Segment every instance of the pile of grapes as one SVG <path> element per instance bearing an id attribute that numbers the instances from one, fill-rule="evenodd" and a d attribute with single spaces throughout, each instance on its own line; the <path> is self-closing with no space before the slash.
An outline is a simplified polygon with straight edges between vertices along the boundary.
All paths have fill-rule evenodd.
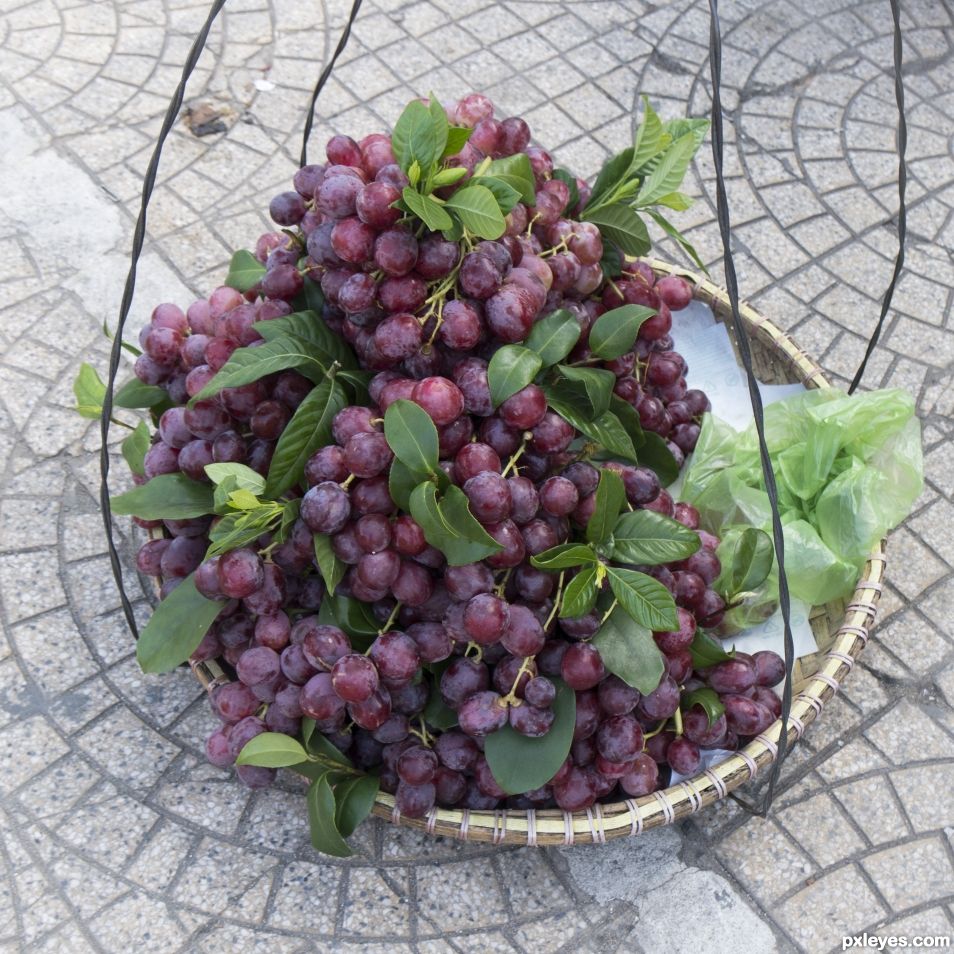
<path id="1" fill-rule="evenodd" d="M 160 304 L 140 336 L 135 381 L 116 396 L 120 406 L 152 406 L 157 435 L 142 424 L 123 444 L 138 486 L 113 504 L 155 533 L 139 550 L 137 568 L 161 581 L 162 600 L 140 641 L 139 658 L 147 670 L 218 658 L 235 679 L 212 692 L 212 708 L 223 724 L 206 741 L 209 760 L 256 788 L 272 782 L 277 766 L 292 765 L 312 779 L 312 800 L 347 834 L 341 806 L 361 800 L 367 811 L 379 785 L 410 818 L 435 807 L 582 810 L 599 801 L 644 795 L 698 769 L 705 749 L 736 749 L 777 719 L 783 663 L 775 653 L 730 653 L 703 630 L 719 625 L 730 597 L 713 535 L 699 528 L 699 514 L 664 490 L 695 445 L 708 397 L 686 386 L 686 361 L 673 349 L 672 316 L 692 300 L 690 284 L 626 257 L 649 249 L 638 208 L 680 206 L 676 188 L 700 139 L 698 121 L 646 119 L 633 149 L 610 161 L 593 188 L 555 167 L 521 118 L 497 119 L 487 98 L 473 93 L 446 110 L 434 101 L 411 103 L 391 135 L 331 138 L 325 164 L 304 166 L 269 208 L 278 229 L 234 257 L 227 284 L 187 308 Z"/>

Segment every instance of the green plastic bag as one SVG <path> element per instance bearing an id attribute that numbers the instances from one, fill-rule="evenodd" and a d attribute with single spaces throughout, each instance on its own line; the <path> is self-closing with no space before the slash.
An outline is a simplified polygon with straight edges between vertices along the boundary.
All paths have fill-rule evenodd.
<path id="1" fill-rule="evenodd" d="M 784 532 L 786 569 L 792 595 L 817 605 L 848 594 L 860 575 L 866 559 L 879 540 L 906 517 L 924 485 L 920 431 L 912 396 L 902 390 L 887 389 L 849 396 L 834 389 L 812 390 L 771 404 L 765 408 L 765 435 L 776 478 Z M 697 447 L 685 472 L 680 497 L 699 509 L 704 528 L 719 535 L 727 526 L 750 525 L 771 533 L 771 510 L 763 482 L 754 423 L 740 433 L 708 413 L 704 419 Z M 778 586 L 774 571 L 751 614 L 759 615 Z"/>

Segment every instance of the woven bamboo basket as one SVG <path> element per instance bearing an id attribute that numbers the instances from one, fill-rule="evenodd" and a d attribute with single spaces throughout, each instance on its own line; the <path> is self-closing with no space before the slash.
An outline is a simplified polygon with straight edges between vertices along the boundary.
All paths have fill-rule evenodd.
<path id="1" fill-rule="evenodd" d="M 372 813 L 394 824 L 420 829 L 432 834 L 479 842 L 541 846 L 599 843 L 670 824 L 726 797 L 730 792 L 751 779 L 776 759 L 782 726 L 779 719 L 762 734 L 718 764 L 689 779 L 646 796 L 609 804 L 597 804 L 584 812 L 570 813 L 554 810 L 464 810 L 435 808 L 423 819 L 407 819 L 397 811 L 392 795 L 380 792 Z M 842 685 L 867 642 L 881 592 L 886 562 L 883 540 L 869 557 L 851 598 L 812 608 L 810 620 L 819 651 L 797 659 L 793 674 L 793 699 L 788 727 L 788 744 L 793 745 Z M 743 301 L 739 311 L 751 341 L 753 365 L 758 379 L 765 383 L 801 382 L 808 388 L 831 388 L 821 368 L 787 335 Z M 697 274 L 657 259 L 644 259 L 658 276 L 676 274 L 692 284 L 695 298 L 710 306 L 717 321 L 725 323 L 735 346 L 729 298 L 725 290 Z M 230 679 L 216 661 L 191 664 L 194 674 L 208 692 Z"/>

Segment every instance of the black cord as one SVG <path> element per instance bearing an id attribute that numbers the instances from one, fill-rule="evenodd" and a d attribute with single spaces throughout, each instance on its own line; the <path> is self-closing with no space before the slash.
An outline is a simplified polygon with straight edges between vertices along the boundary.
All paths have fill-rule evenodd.
<path id="1" fill-rule="evenodd" d="M 753 369 L 748 336 L 740 315 L 737 278 L 732 254 L 729 215 L 723 169 L 724 145 L 721 94 L 722 45 L 717 0 L 710 0 L 710 68 L 712 83 L 712 149 L 716 178 L 717 214 L 723 248 L 726 287 L 730 301 L 734 330 L 746 375 L 758 439 L 761 465 L 772 512 L 772 529 L 779 574 L 779 599 L 784 627 L 786 681 L 783 690 L 781 719 L 782 725 L 777 752 L 762 805 L 755 808 L 733 795 L 736 800 L 752 813 L 764 815 L 771 804 L 780 769 L 788 750 L 788 729 L 792 698 L 792 676 L 794 664 L 794 645 L 790 620 L 790 597 L 784 563 L 784 538 L 778 503 L 777 486 L 765 438 L 763 404 Z"/>
<path id="2" fill-rule="evenodd" d="M 140 208 L 134 231 L 130 263 L 110 355 L 107 385 L 100 422 L 101 430 L 100 467 L 101 471 L 100 500 L 112 572 L 119 592 L 125 618 L 134 638 L 138 638 L 138 630 L 132 605 L 125 590 L 121 563 L 114 539 L 108 480 L 110 465 L 108 443 L 110 423 L 113 410 L 113 390 L 120 363 L 123 333 L 134 295 L 138 262 L 144 245 L 148 205 L 155 185 L 162 148 L 182 106 L 187 82 L 202 53 L 214 20 L 225 4 L 226 0 L 214 0 L 204 23 L 191 47 L 183 67 L 181 77 L 168 107 L 144 178 Z"/>
<path id="3" fill-rule="evenodd" d="M 907 179 L 905 158 L 907 142 L 907 130 L 904 109 L 904 91 L 902 71 L 903 51 L 900 17 L 899 0 L 889 0 L 893 19 L 894 39 L 893 47 L 895 92 L 898 114 L 897 141 L 898 163 L 898 192 L 899 200 L 898 223 L 898 250 L 891 280 L 882 300 L 881 313 L 874 331 L 868 343 L 863 359 L 856 372 L 848 390 L 848 394 L 853 394 L 861 382 L 868 361 L 879 341 L 898 280 L 904 265 L 906 232 L 906 209 L 905 198 Z"/>
<path id="4" fill-rule="evenodd" d="M 351 11 L 333 54 L 320 75 L 313 91 L 305 121 L 300 160 L 300 166 L 304 167 L 307 163 L 307 147 L 314 121 L 314 111 L 319 95 L 330 76 L 338 58 L 347 44 L 354 23 L 361 7 L 363 0 L 353 0 Z"/>

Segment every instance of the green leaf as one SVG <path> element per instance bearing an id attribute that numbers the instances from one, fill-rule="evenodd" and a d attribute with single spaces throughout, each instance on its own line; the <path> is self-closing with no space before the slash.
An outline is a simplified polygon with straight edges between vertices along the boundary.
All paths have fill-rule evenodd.
<path id="1" fill-rule="evenodd" d="M 233 492 L 239 489 L 237 480 L 234 475 L 229 475 L 224 478 L 221 483 L 216 485 L 213 492 L 213 508 L 214 512 L 219 514 L 228 512 L 230 508 L 230 498 Z"/>
<path id="2" fill-rule="evenodd" d="M 312 756 L 318 757 L 346 768 L 352 768 L 353 764 L 350 758 L 343 753 L 320 732 L 316 731 L 315 721 L 309 717 L 303 717 L 302 722 L 302 740 L 308 753 Z"/>
<path id="3" fill-rule="evenodd" d="M 596 420 L 589 420 L 572 404 L 572 395 L 567 395 L 558 387 L 545 387 L 550 408 L 560 415 L 577 430 L 612 454 L 625 460 L 637 463 L 636 449 L 622 424 L 612 411 L 608 411 Z"/>
<path id="4" fill-rule="evenodd" d="M 94 368 L 85 362 L 80 365 L 80 369 L 73 383 L 73 389 L 76 400 L 76 410 L 83 418 L 96 419 L 100 417 L 107 388 Z"/>
<path id="5" fill-rule="evenodd" d="M 322 610 L 327 610 L 331 620 L 351 637 L 366 637 L 376 637 L 380 628 L 380 624 L 374 616 L 368 604 L 339 594 L 325 595 L 322 604 Z M 355 645 L 356 651 L 359 646 Z"/>
<path id="6" fill-rule="evenodd" d="M 433 231 L 439 231 L 453 227 L 453 220 L 442 205 L 430 195 L 421 195 L 409 186 L 403 189 L 402 197 L 411 212 L 423 221 L 428 228 Z"/>
<path id="7" fill-rule="evenodd" d="M 187 660 L 195 650 L 225 604 L 207 599 L 198 592 L 191 573 L 158 604 L 148 622 L 141 632 L 136 645 L 136 656 L 142 671 L 148 673 L 169 672 Z"/>
<path id="8" fill-rule="evenodd" d="M 458 717 L 456 712 L 444 703 L 436 682 L 432 689 L 427 703 L 422 713 L 424 720 L 427 724 L 440 731 L 444 731 L 458 725 Z"/>
<path id="9" fill-rule="evenodd" d="M 681 708 L 686 712 L 695 705 L 701 705 L 707 716 L 709 727 L 725 712 L 725 707 L 715 690 L 705 687 L 683 694 L 681 700 Z"/>
<path id="10" fill-rule="evenodd" d="M 686 253 L 694 263 L 698 267 L 708 276 L 709 272 L 693 245 L 660 213 L 654 209 L 647 209 L 648 213 L 653 219 Z"/>
<path id="11" fill-rule="evenodd" d="M 441 501 L 436 501 L 436 489 L 431 482 L 420 486 L 412 493 L 410 501 L 412 516 L 421 526 L 429 543 L 443 551 L 449 565 L 456 566 L 476 562 L 501 550 L 502 546 L 491 537 L 471 513 L 466 495 L 456 486 L 448 486 Z M 418 517 L 419 512 L 427 526 Z"/>
<path id="12" fill-rule="evenodd" d="M 514 344 L 501 346 L 491 357 L 487 370 L 487 378 L 493 405 L 495 409 L 508 398 L 532 382 L 542 365 L 542 360 L 539 354 L 529 348 Z"/>
<path id="13" fill-rule="evenodd" d="M 677 140 L 687 134 L 692 134 L 694 138 L 696 151 L 701 146 L 710 126 L 710 120 L 706 118 L 696 118 L 685 117 L 669 120 L 664 123 L 664 129 L 672 140 Z"/>
<path id="14" fill-rule="evenodd" d="M 537 568 L 552 571 L 569 568 L 589 563 L 597 563 L 596 555 L 591 547 L 584 544 L 560 544 L 531 557 L 531 564 Z"/>
<path id="15" fill-rule="evenodd" d="M 473 183 L 486 187 L 495 197 L 501 213 L 505 215 L 512 210 L 514 206 L 520 202 L 521 197 L 516 188 L 508 182 L 494 176 L 480 176 L 472 179 Z"/>
<path id="16" fill-rule="evenodd" d="M 661 157 L 653 170 L 643 183 L 636 199 L 641 206 L 655 203 L 658 199 L 677 190 L 684 178 L 689 165 L 696 150 L 695 136 L 691 133 L 687 133 L 671 143 Z"/>
<path id="17" fill-rule="evenodd" d="M 310 310 L 320 315 L 323 311 L 325 300 L 319 283 L 305 274 L 302 291 L 293 302 L 293 306 L 296 312 Z"/>
<path id="18" fill-rule="evenodd" d="M 559 384 L 564 401 L 568 401 L 583 412 L 589 420 L 597 419 L 608 410 L 613 389 L 616 383 L 616 378 L 612 371 L 600 368 L 579 368 L 566 365 L 558 365 L 556 369 L 563 380 Z"/>
<path id="19" fill-rule="evenodd" d="M 151 445 L 149 428 L 145 421 L 139 421 L 135 429 L 122 441 L 121 448 L 123 456 L 133 474 L 144 475 L 144 458 Z"/>
<path id="20" fill-rule="evenodd" d="M 283 502 L 281 518 L 278 527 L 275 532 L 275 540 L 279 543 L 283 543 L 287 541 L 290 535 L 291 531 L 299 517 L 300 513 L 301 500 L 297 498 Z"/>
<path id="21" fill-rule="evenodd" d="M 713 587 L 727 598 L 727 602 L 733 602 L 739 594 L 752 592 L 764 581 L 771 571 L 775 560 L 774 545 L 771 537 L 763 531 L 754 527 L 746 527 L 742 532 L 732 535 L 720 544 L 717 555 L 723 567 Z"/>
<path id="22" fill-rule="evenodd" d="M 544 736 L 532 738 L 519 734 L 509 724 L 485 737 L 484 752 L 495 780 L 509 794 L 521 794 L 546 784 L 565 761 L 571 746 L 576 717 L 576 701 L 575 692 L 558 679 L 553 679 L 557 686 L 557 695 L 553 705 L 555 719 L 550 729 Z"/>
<path id="23" fill-rule="evenodd" d="M 335 824 L 342 837 L 348 838 L 363 820 L 371 813 L 379 790 L 379 779 L 372 775 L 365 775 L 360 777 L 346 780 L 337 785 L 334 791 L 336 804 Z"/>
<path id="24" fill-rule="evenodd" d="M 205 466 L 204 470 L 212 482 L 217 485 L 221 484 L 227 477 L 235 477 L 234 487 L 250 491 L 256 495 L 260 495 L 265 487 L 265 478 L 257 472 L 246 465 L 238 463 L 213 463 Z"/>
<path id="25" fill-rule="evenodd" d="M 675 211 L 684 211 L 690 208 L 693 203 L 693 199 L 684 193 L 676 191 L 668 194 L 657 199 L 655 204 L 664 206 Z"/>
<path id="26" fill-rule="evenodd" d="M 704 669 L 733 658 L 736 651 L 726 652 L 719 641 L 707 634 L 701 628 L 697 628 L 692 644 L 689 647 L 694 669 Z"/>
<path id="27" fill-rule="evenodd" d="M 464 147 L 472 134 L 473 130 L 468 127 L 448 126 L 446 144 L 442 153 L 441 158 L 446 158 L 457 155 Z"/>
<path id="28" fill-rule="evenodd" d="M 638 463 L 651 469 L 657 474 L 663 487 L 669 486 L 679 475 L 679 466 L 672 454 L 664 439 L 657 433 L 650 431 L 643 431 L 644 442 L 637 450 Z"/>
<path id="29" fill-rule="evenodd" d="M 617 607 L 603 623 L 591 642 L 599 651 L 606 668 L 628 684 L 636 688 L 645 695 L 653 691 L 659 684 L 665 671 L 665 659 L 655 642 L 649 629 L 635 622 L 621 607 Z"/>
<path id="30" fill-rule="evenodd" d="M 651 510 L 640 509 L 622 514 L 618 521 L 613 534 L 614 546 L 612 557 L 616 562 L 646 565 L 657 565 L 686 559 L 700 548 L 700 541 L 697 533 L 674 520 Z"/>
<path id="31" fill-rule="evenodd" d="M 671 631 L 678 628 L 678 620 L 675 603 L 671 594 L 660 582 L 644 573 L 612 566 L 606 566 L 612 590 L 622 607 L 637 623 L 654 631 Z"/>
<path id="32" fill-rule="evenodd" d="M 307 754 L 303 746 L 295 739 L 282 733 L 272 732 L 264 732 L 247 742 L 236 759 L 236 765 L 251 765 L 275 768 L 292 766 L 306 759 Z"/>
<path id="33" fill-rule="evenodd" d="M 353 853 L 340 834 L 335 824 L 336 806 L 334 794 L 328 779 L 328 772 L 314 780 L 308 788 L 307 797 L 308 811 L 312 845 L 318 852 L 338 857 L 348 857 Z"/>
<path id="34" fill-rule="evenodd" d="M 436 173 L 432 178 L 431 185 L 434 190 L 440 189 L 454 184 L 459 181 L 467 175 L 467 169 L 463 167 L 450 167 L 452 168 L 443 169 Z"/>
<path id="35" fill-rule="evenodd" d="M 632 442 L 633 446 L 638 452 L 640 447 L 645 443 L 645 436 L 638 414 L 633 406 L 613 393 L 610 402 L 610 410 L 619 420 L 626 433 Z"/>
<path id="36" fill-rule="evenodd" d="M 255 543 L 259 537 L 268 532 L 281 520 L 282 514 L 280 509 L 266 506 L 254 509 L 228 513 L 219 520 L 209 534 L 211 544 L 207 552 L 207 557 L 215 556 L 240 547 Z"/>
<path id="37" fill-rule="evenodd" d="M 332 378 L 325 378 L 303 400 L 279 438 L 270 465 L 263 495 L 271 499 L 277 498 L 299 483 L 303 478 L 305 465 L 312 455 L 331 440 L 332 421 L 337 413 L 349 403 L 342 385 Z"/>
<path id="38" fill-rule="evenodd" d="M 148 520 L 161 519 L 187 519 L 213 513 L 213 493 L 210 485 L 194 481 L 182 474 L 163 474 L 152 478 L 146 483 L 117 496 L 111 498 L 111 510 L 115 516 L 133 515 Z"/>
<path id="39" fill-rule="evenodd" d="M 632 256 L 643 255 L 650 250 L 651 244 L 646 226 L 638 214 L 625 204 L 615 204 L 604 207 L 589 209 L 584 213 L 584 219 L 598 226 L 604 240 L 617 246 L 626 254 Z"/>
<path id="40" fill-rule="evenodd" d="M 596 492 L 594 511 L 586 525 L 586 538 L 590 543 L 599 544 L 607 540 L 612 534 L 620 512 L 626 501 L 624 484 L 618 473 L 608 468 L 603 468 L 600 472 L 600 477 Z"/>
<path id="41" fill-rule="evenodd" d="M 268 505 L 259 500 L 257 496 L 249 490 L 240 487 L 231 491 L 228 495 L 226 503 L 227 507 L 236 510 L 246 511 L 265 510 L 270 509 L 270 505 Z"/>
<path id="42" fill-rule="evenodd" d="M 565 208 L 568 210 L 574 210 L 580 201 L 579 190 L 575 176 L 566 169 L 558 168 L 553 170 L 552 178 L 564 182 L 567 186 L 569 190 L 569 198 Z"/>
<path id="43" fill-rule="evenodd" d="M 594 184 L 586 209 L 596 207 L 605 198 L 615 191 L 620 185 L 628 180 L 630 176 L 634 153 L 634 147 L 628 147 L 610 158 L 603 166 Z"/>
<path id="44" fill-rule="evenodd" d="M 599 264 L 604 277 L 604 279 L 613 279 L 621 275 L 623 262 L 622 257 L 618 249 L 612 244 L 605 242 L 603 248 L 603 254 Z"/>
<path id="45" fill-rule="evenodd" d="M 366 406 L 371 404 L 368 388 L 371 380 L 374 376 L 373 372 L 345 369 L 339 369 L 336 374 L 338 381 L 343 380 L 350 386 L 355 398 L 353 403 Z"/>
<path id="46" fill-rule="evenodd" d="M 443 139 L 439 127 L 427 106 L 417 100 L 408 104 L 395 124 L 392 135 L 392 150 L 397 161 L 403 171 L 407 173 L 415 159 L 422 169 L 428 169 L 439 157 L 446 143 L 447 127 L 446 115 L 443 119 Z"/>
<path id="47" fill-rule="evenodd" d="M 401 510 L 409 513 L 409 504 L 411 492 L 426 479 L 426 475 L 417 473 L 409 469 L 398 459 L 394 459 L 391 464 L 388 479 L 390 496 Z"/>
<path id="48" fill-rule="evenodd" d="M 590 331 L 589 346 L 593 354 L 601 358 L 609 360 L 616 358 L 632 350 L 640 328 L 645 321 L 657 313 L 655 309 L 643 306 L 628 304 L 606 312 L 595 321 Z"/>
<path id="49" fill-rule="evenodd" d="M 439 440 L 437 430 L 430 416 L 417 404 L 409 400 L 399 399 L 388 407 L 384 416 L 384 433 L 388 444 L 397 459 L 403 463 L 412 473 L 425 475 L 436 473 L 439 468 Z"/>
<path id="50" fill-rule="evenodd" d="M 672 140 L 671 134 L 667 131 L 655 110 L 651 106 L 647 97 L 643 96 L 644 112 L 644 118 L 637 131 L 632 162 L 632 175 L 644 175 L 643 169 L 649 161 L 662 153 Z"/>
<path id="51" fill-rule="evenodd" d="M 595 566 L 588 566 L 578 572 L 566 586 L 563 591 L 559 613 L 561 617 L 575 618 L 584 615 L 590 611 L 595 604 L 598 593 L 598 589 L 596 584 L 597 570 Z"/>
<path id="52" fill-rule="evenodd" d="M 503 235 L 506 228 L 505 220 L 494 194 L 488 188 L 478 183 L 466 185 L 456 191 L 446 200 L 445 207 L 455 211 L 466 229 L 475 235 L 485 239 L 496 239 Z"/>
<path id="53" fill-rule="evenodd" d="M 581 326 L 575 316 L 567 310 L 561 308 L 534 324 L 529 336 L 524 343 L 525 347 L 537 353 L 544 367 L 555 365 L 566 357 L 577 343 L 581 334 Z"/>
<path id="54" fill-rule="evenodd" d="M 213 396 L 226 387 L 236 387 L 251 383 L 273 373 L 294 368 L 302 368 L 302 373 L 314 380 L 321 380 L 327 369 L 328 360 L 309 343 L 289 335 L 280 335 L 260 345 L 240 348 L 233 352 L 226 363 L 190 402 L 190 407 L 197 401 Z"/>
<path id="55" fill-rule="evenodd" d="M 328 592 L 333 594 L 337 586 L 344 577 L 347 567 L 335 554 L 331 545 L 331 538 L 324 534 L 315 533 L 313 542 L 316 562 Z"/>
<path id="56" fill-rule="evenodd" d="M 152 385 L 147 385 L 136 378 L 132 378 L 121 386 L 114 394 L 113 402 L 115 406 L 128 409 L 151 408 L 163 403 L 169 399 L 167 391 L 160 387 Z"/>
<path id="57" fill-rule="evenodd" d="M 266 270 L 265 265 L 258 261 L 251 251 L 245 250 L 238 250 L 232 255 L 227 276 L 224 284 L 244 294 L 257 285 L 265 275 Z"/>
<path id="58" fill-rule="evenodd" d="M 440 159 L 444 152 L 447 142 L 449 131 L 449 124 L 446 113 L 442 105 L 435 95 L 431 92 L 428 106 L 435 143 L 433 158 L 428 162 L 424 156 L 414 156 L 420 163 L 423 170 L 427 170 Z"/>
<path id="59" fill-rule="evenodd" d="M 533 172 L 528 156 L 522 152 L 511 156 L 493 160 L 487 170 L 487 174 L 502 180 L 516 190 L 520 195 L 521 201 L 530 206 L 535 205 L 536 196 L 534 187 L 535 181 Z"/>
<path id="60" fill-rule="evenodd" d="M 437 499 L 437 487 L 428 481 L 417 486 L 410 496 L 410 512 L 423 531 L 428 542 L 444 553 L 449 565 L 461 565 L 478 561 L 502 548 L 483 529 L 470 512 L 466 497 L 458 487 L 449 487 L 447 497 L 439 503 Z"/>
<path id="61" fill-rule="evenodd" d="M 254 323 L 253 328 L 268 342 L 280 337 L 288 338 L 305 343 L 316 357 L 323 358 L 328 365 L 337 360 L 343 369 L 356 369 L 358 364 L 354 353 L 343 338 L 331 331 L 317 310 L 304 310 L 281 317 Z"/>

